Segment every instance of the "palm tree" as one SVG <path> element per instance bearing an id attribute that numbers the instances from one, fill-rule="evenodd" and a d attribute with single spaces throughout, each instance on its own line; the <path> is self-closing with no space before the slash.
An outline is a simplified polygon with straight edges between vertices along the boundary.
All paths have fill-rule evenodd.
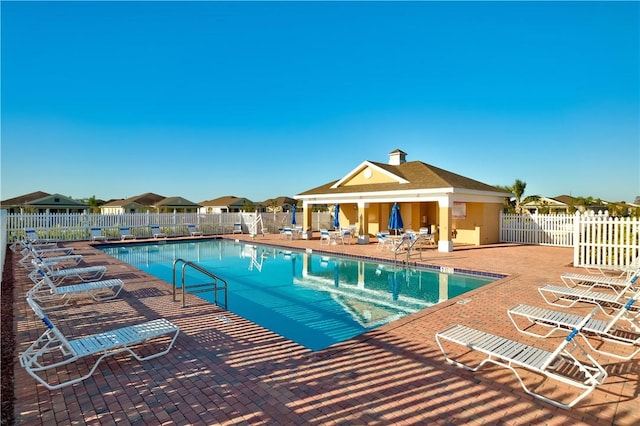
<path id="1" fill-rule="evenodd" d="M 522 213 L 521 201 L 525 191 L 527 184 L 519 179 L 516 179 L 514 183 L 511 187 L 511 191 L 514 195 L 515 199 L 515 210 L 518 215 Z"/>
<path id="2" fill-rule="evenodd" d="M 505 203 L 509 203 L 510 207 L 514 207 L 515 213 L 520 214 L 522 213 L 522 209 L 521 204 L 523 195 L 527 184 L 519 179 L 516 179 L 513 185 L 507 186 L 495 185 L 501 189 L 513 193 L 514 197 L 514 202 L 512 203 L 509 198 L 505 200 Z"/>

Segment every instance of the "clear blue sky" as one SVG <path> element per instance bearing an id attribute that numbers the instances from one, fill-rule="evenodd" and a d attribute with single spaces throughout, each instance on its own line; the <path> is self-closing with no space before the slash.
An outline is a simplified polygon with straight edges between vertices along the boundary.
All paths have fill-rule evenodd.
<path id="1" fill-rule="evenodd" d="M 409 161 L 419 160 L 492 185 L 510 185 L 518 178 L 528 183 L 525 194 L 591 196 L 613 201 L 633 201 L 640 192 L 640 2 L 275 2 L 1 2 L 1 200 L 39 190 L 76 197 L 123 198 L 149 192 L 198 202 L 230 194 L 258 201 L 282 195 L 291 196 L 341 177 L 365 160 L 388 162 L 388 153 L 397 148 L 407 152 Z"/>

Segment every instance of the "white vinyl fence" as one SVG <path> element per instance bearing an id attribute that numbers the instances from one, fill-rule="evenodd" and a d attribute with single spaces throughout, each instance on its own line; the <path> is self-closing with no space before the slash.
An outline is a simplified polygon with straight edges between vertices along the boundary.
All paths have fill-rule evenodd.
<path id="1" fill-rule="evenodd" d="M 610 217 L 606 214 L 594 214 L 590 213 L 570 215 L 508 214 L 502 213 L 500 220 L 500 230 L 501 242 L 570 247 L 574 247 L 574 266 L 593 266 L 597 265 L 619 267 L 630 265 L 640 254 L 640 218 L 624 218 Z"/>
<path id="2" fill-rule="evenodd" d="M 195 224 L 198 230 L 208 235 L 231 233 L 235 223 L 242 223 L 243 233 L 248 233 L 251 225 L 256 221 L 256 213 L 214 213 L 210 214 L 188 213 L 132 213 L 107 215 L 78 213 L 73 214 L 39 213 L 35 214 L 6 214 L 6 241 L 10 243 L 17 239 L 23 239 L 26 229 L 34 229 L 40 238 L 50 238 L 67 241 L 89 240 L 91 227 L 101 227 L 104 235 L 110 238 L 120 238 L 120 227 L 129 227 L 132 234 L 138 237 L 151 237 L 150 225 L 159 225 L 162 232 L 172 236 L 189 235 L 187 224 Z M 258 226 L 257 232 L 275 233 L 282 227 L 291 225 L 292 213 L 260 213 L 262 224 Z M 312 217 L 312 230 L 327 227 L 331 221 L 330 213 L 321 213 L 313 212 Z M 302 225 L 303 213 L 296 213 L 296 224 Z"/>

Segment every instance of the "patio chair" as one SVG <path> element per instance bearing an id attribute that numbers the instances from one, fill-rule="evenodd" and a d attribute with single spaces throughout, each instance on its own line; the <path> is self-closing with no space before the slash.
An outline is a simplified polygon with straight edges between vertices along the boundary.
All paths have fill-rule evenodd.
<path id="1" fill-rule="evenodd" d="M 280 238 L 282 239 L 286 239 L 293 240 L 293 232 L 291 228 L 290 227 L 286 227 L 282 229 L 280 233 Z"/>
<path id="2" fill-rule="evenodd" d="M 92 227 L 90 230 L 91 236 L 91 240 L 94 241 L 106 241 L 107 237 L 103 234 L 102 229 L 103 228 L 97 227 Z"/>
<path id="3" fill-rule="evenodd" d="M 29 245 L 42 249 L 49 248 L 54 248 L 58 247 L 58 240 L 40 239 L 34 229 L 25 229 L 25 237 L 22 239 L 18 238 L 17 237 L 9 247 L 12 251 L 16 252 L 25 248 Z"/>
<path id="4" fill-rule="evenodd" d="M 377 239 L 378 243 L 376 249 L 381 250 L 386 246 L 390 246 L 393 244 L 392 240 L 388 231 L 384 231 L 386 232 L 381 232 L 376 234 Z"/>
<path id="5" fill-rule="evenodd" d="M 88 378 L 94 373 L 102 359 L 120 353 L 127 352 L 139 361 L 146 361 L 168 353 L 174 344 L 180 329 L 172 323 L 165 319 L 158 319 L 70 340 L 66 338 L 63 334 L 44 313 L 31 297 L 27 297 L 28 304 L 48 328 L 33 344 L 28 347 L 20 357 L 20 364 L 26 371 L 30 375 L 49 390 L 53 390 L 78 383 Z M 71 371 L 77 371 L 75 367 L 67 370 L 61 375 L 56 374 L 58 369 L 75 362 L 86 357 L 86 363 L 78 363 L 77 367 L 82 369 L 85 365 L 89 367 L 88 373 L 75 377 L 70 377 Z M 143 345 L 147 346 L 153 343 L 167 345 L 163 350 L 156 351 L 144 357 L 136 351 Z"/>
<path id="6" fill-rule="evenodd" d="M 130 228 L 128 227 L 121 227 L 119 228 L 121 235 L 121 240 L 134 239 L 136 239 L 136 236 L 132 234 Z"/>
<path id="7" fill-rule="evenodd" d="M 435 334 L 436 341 L 447 362 L 462 368 L 475 372 L 488 363 L 504 367 L 512 371 L 527 394 L 561 408 L 567 409 L 575 405 L 606 380 L 607 372 L 594 358 L 579 345 L 575 338 L 599 308 L 594 308 L 561 342 L 553 352 L 549 351 L 471 328 L 460 324 L 455 325 Z M 572 399 L 566 402 L 549 397 L 529 389 L 517 369 L 523 369 L 549 380 L 560 382 L 578 389 L 580 393 Z M 451 358 L 447 353 L 443 345 L 456 344 L 487 356 L 474 367 Z M 576 351 L 580 352 L 580 359 L 573 354 Z"/>
<path id="8" fill-rule="evenodd" d="M 119 279 L 115 279 L 57 286 L 53 282 L 47 274 L 39 267 L 37 271 L 39 278 L 38 282 L 27 292 L 27 297 L 31 297 L 34 301 L 40 305 L 43 310 L 52 308 L 56 308 L 68 305 L 71 301 L 81 297 L 90 297 L 95 301 L 100 302 L 116 298 L 124 286 L 124 282 Z"/>
<path id="9" fill-rule="evenodd" d="M 197 230 L 195 225 L 193 224 L 187 224 L 187 227 L 190 234 L 190 236 L 202 236 L 203 234 L 203 233 Z"/>
<path id="10" fill-rule="evenodd" d="M 232 232 L 233 234 L 238 233 L 242 234 L 243 232 L 242 228 L 242 224 L 240 223 L 234 223 Z"/>
<path id="11" fill-rule="evenodd" d="M 632 290 L 635 283 L 639 275 L 635 275 L 631 280 L 629 280 L 627 286 L 618 293 L 614 292 L 607 293 L 594 291 L 590 289 L 571 288 L 566 286 L 546 285 L 537 289 L 545 301 L 545 302 L 551 305 L 563 307 L 570 307 L 575 306 L 578 302 L 595 304 L 603 307 L 609 307 L 617 309 L 623 306 L 628 302 L 630 298 L 626 293 Z M 631 309 L 638 310 L 638 306 L 632 306 Z"/>
<path id="12" fill-rule="evenodd" d="M 614 277 L 571 273 L 563 273 L 560 277 L 563 283 L 569 287 L 573 288 L 578 287 L 585 287 L 591 289 L 598 287 L 605 287 L 610 289 L 617 293 L 621 291 L 633 291 L 633 286 L 630 290 L 628 287 L 629 280 L 640 273 L 640 269 L 637 269 L 634 273 L 630 275 L 628 279 L 622 279 Z"/>
<path id="13" fill-rule="evenodd" d="M 640 296 L 640 290 L 608 321 L 592 318 L 584 326 L 580 335 L 592 351 L 623 360 L 630 360 L 640 352 L 640 323 L 638 319 L 639 313 L 632 313 L 631 308 Z M 557 331 L 570 331 L 584 318 L 579 315 L 520 304 L 508 309 L 507 314 L 518 331 L 531 336 L 545 338 L 550 336 Z M 618 349 L 612 352 L 601 349 L 601 345 L 594 346 L 587 337 L 594 337 L 602 343 L 606 342 L 636 348 L 631 352 L 623 356 Z M 546 333 L 536 332 L 540 329 L 547 329 Z"/>
<path id="14" fill-rule="evenodd" d="M 328 246 L 331 242 L 331 237 L 329 231 L 326 229 L 320 229 L 320 244 L 322 245 L 324 240 L 325 241 Z"/>
<path id="15" fill-rule="evenodd" d="M 35 283 L 37 283 L 39 274 L 37 272 L 38 268 L 42 269 L 56 285 L 60 285 L 64 281 L 68 279 L 75 279 L 82 282 L 98 281 L 103 277 L 107 270 L 106 266 L 101 265 L 76 268 L 54 268 L 54 265 L 34 259 L 32 262 L 34 265 L 34 269 L 28 275 L 31 280 Z"/>
<path id="16" fill-rule="evenodd" d="M 151 225 L 150 227 L 153 238 L 167 238 L 167 234 L 162 232 L 159 225 Z"/>

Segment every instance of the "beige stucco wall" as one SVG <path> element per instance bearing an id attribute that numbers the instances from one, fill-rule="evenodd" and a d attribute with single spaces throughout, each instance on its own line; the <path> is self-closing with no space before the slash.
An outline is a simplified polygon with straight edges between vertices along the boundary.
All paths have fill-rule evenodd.
<path id="1" fill-rule="evenodd" d="M 499 242 L 499 214 L 502 204 L 476 203 L 466 203 L 466 219 L 452 219 L 452 233 L 455 229 L 454 243 L 469 244 L 478 245 L 491 244 Z"/>

